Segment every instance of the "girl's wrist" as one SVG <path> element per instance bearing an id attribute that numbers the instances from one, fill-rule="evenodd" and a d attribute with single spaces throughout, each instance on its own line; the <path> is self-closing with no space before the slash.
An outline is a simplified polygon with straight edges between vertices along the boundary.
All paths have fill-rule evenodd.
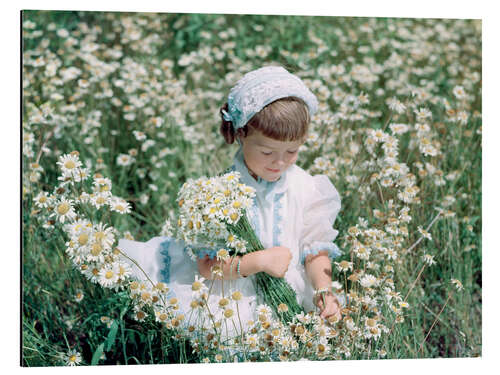
<path id="1" fill-rule="evenodd" d="M 239 268 L 239 274 L 238 276 L 242 277 L 246 277 L 264 271 L 265 263 L 262 258 L 262 249 L 261 251 L 257 251 L 245 254 L 240 257 Z"/>

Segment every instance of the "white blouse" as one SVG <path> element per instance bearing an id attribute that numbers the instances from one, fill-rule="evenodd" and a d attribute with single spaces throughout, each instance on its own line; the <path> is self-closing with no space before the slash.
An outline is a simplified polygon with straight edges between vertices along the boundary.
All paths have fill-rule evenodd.
<path id="1" fill-rule="evenodd" d="M 310 254 L 316 254 L 320 251 L 327 251 L 332 259 L 342 254 L 333 242 L 338 233 L 332 226 L 341 206 L 340 196 L 328 177 L 323 175 L 312 176 L 296 165 L 289 167 L 276 182 L 268 182 L 264 180 L 255 180 L 249 173 L 244 161 L 241 147 L 235 155 L 233 166 L 229 169 L 238 171 L 241 175 L 241 182 L 254 188 L 256 192 L 252 207 L 248 211 L 249 221 L 265 248 L 276 246 L 284 246 L 290 249 L 292 257 L 285 279 L 296 292 L 298 301 L 306 311 L 314 310 L 313 297 L 314 289 L 306 275 L 304 265 L 305 258 Z M 156 237 L 145 243 L 121 239 L 118 246 L 129 256 L 137 261 L 153 281 L 162 281 L 167 283 L 173 295 L 178 297 L 180 308 L 185 314 L 189 312 L 192 293 L 191 285 L 198 273 L 197 264 L 187 254 L 185 244 L 167 237 Z M 238 289 L 243 295 L 243 299 L 238 305 L 241 322 L 255 319 L 255 309 L 259 303 L 253 284 L 253 276 L 230 281 L 204 281 L 212 290 L 209 302 L 215 309 L 223 291 L 226 296 Z M 215 256 L 215 250 L 206 249 L 202 255 Z M 136 266 L 132 265 L 137 277 L 144 279 Z"/>

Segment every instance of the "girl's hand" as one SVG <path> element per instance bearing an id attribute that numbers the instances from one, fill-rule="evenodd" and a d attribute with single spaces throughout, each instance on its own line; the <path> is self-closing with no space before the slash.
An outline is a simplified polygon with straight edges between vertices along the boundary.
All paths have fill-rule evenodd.
<path id="1" fill-rule="evenodd" d="M 320 311 L 320 317 L 325 318 L 336 317 L 338 322 L 341 318 L 341 313 L 340 304 L 335 296 L 330 292 L 322 294 L 315 296 L 315 304 L 319 307 Z"/>
<path id="2" fill-rule="evenodd" d="M 260 265 L 261 271 L 266 273 L 274 277 L 283 278 L 288 269 L 292 256 L 289 248 L 282 246 L 277 246 L 260 251 Z"/>

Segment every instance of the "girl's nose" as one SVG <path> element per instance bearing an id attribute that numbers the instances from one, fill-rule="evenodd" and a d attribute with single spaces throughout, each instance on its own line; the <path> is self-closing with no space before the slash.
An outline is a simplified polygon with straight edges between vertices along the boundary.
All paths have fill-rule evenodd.
<path id="1" fill-rule="evenodd" d="M 286 163 L 286 162 L 284 158 L 279 156 L 276 160 L 275 158 L 275 164 L 281 166 L 285 165 Z"/>

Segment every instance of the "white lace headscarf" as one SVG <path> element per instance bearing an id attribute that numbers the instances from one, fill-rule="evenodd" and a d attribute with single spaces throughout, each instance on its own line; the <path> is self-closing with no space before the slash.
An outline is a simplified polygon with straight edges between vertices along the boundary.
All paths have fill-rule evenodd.
<path id="1" fill-rule="evenodd" d="M 235 131 L 240 128 L 244 127 L 250 119 L 264 107 L 276 100 L 287 97 L 297 97 L 303 100 L 307 105 L 310 117 L 317 111 L 318 103 L 316 98 L 300 78 L 290 73 L 282 67 L 276 66 L 266 66 L 248 73 L 243 76 L 231 90 L 228 96 L 228 111 L 222 110 L 224 120 L 232 122 Z"/>

